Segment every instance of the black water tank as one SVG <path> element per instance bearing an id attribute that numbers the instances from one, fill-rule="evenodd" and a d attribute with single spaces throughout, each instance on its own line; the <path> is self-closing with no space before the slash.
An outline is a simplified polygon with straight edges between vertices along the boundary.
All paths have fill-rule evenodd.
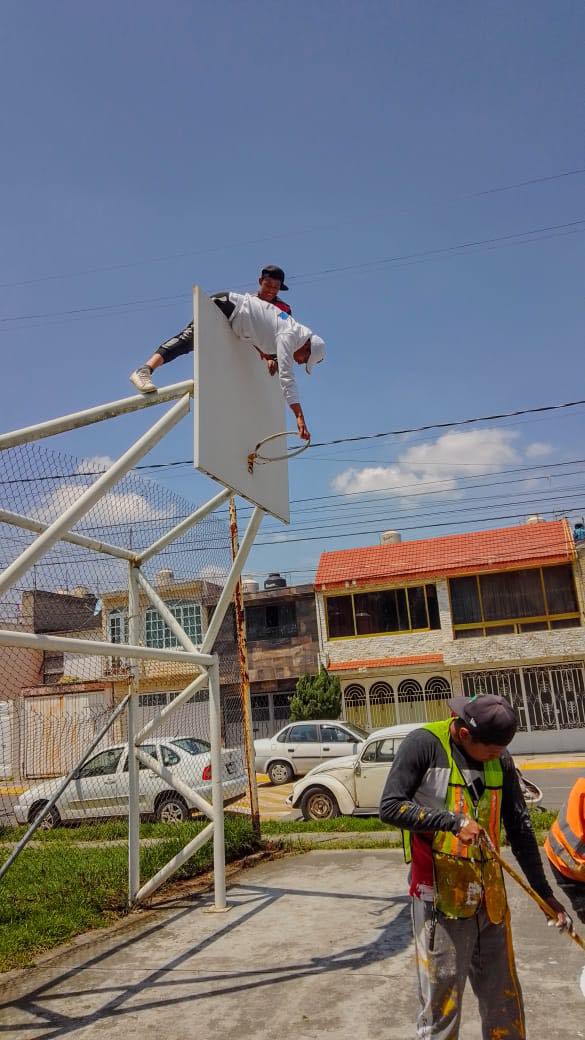
<path id="1" fill-rule="evenodd" d="M 264 583 L 264 589 L 267 590 L 286 587 L 287 583 L 285 578 L 281 576 L 278 572 L 271 572 L 265 580 Z"/>

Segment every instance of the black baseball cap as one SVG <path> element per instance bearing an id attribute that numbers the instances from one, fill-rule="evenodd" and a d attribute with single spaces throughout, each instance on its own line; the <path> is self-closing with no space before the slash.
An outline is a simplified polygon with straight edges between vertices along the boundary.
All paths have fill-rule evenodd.
<path id="1" fill-rule="evenodd" d="M 480 695 L 472 697 L 459 696 L 448 701 L 448 705 L 451 709 L 466 725 L 473 736 L 482 743 L 499 745 L 503 747 L 510 743 L 516 731 L 518 724 L 518 720 L 512 707 L 505 698 L 495 695 Z"/>
<path id="2" fill-rule="evenodd" d="M 280 291 L 288 291 L 288 287 L 285 283 L 285 273 L 281 267 L 273 265 L 268 265 L 263 267 L 261 273 L 261 277 L 267 277 L 276 279 L 281 281 Z"/>

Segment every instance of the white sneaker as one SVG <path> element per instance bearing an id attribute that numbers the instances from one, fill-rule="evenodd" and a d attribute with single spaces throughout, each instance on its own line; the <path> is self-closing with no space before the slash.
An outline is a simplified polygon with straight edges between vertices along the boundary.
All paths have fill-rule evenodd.
<path id="1" fill-rule="evenodd" d="M 156 385 L 152 382 L 151 373 L 147 366 L 142 366 L 130 374 L 130 380 L 135 387 L 142 393 L 149 393 L 158 391 Z"/>

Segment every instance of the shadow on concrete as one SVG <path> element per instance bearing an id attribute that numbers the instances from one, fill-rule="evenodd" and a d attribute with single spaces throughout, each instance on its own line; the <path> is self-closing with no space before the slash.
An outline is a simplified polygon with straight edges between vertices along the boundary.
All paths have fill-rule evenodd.
<path id="1" fill-rule="evenodd" d="M 352 894 L 239 884 L 229 891 L 230 904 L 241 913 L 216 931 L 151 971 L 139 965 L 129 967 L 124 982 L 107 981 L 103 986 L 91 979 L 92 969 L 107 970 L 109 961 L 131 951 L 139 943 L 142 949 L 162 931 L 193 912 L 213 904 L 210 898 L 182 899 L 176 913 L 166 913 L 164 921 L 120 939 L 104 937 L 107 948 L 58 975 L 52 975 L 50 980 L 29 990 L 16 999 L 0 1004 L 0 1020 L 5 1022 L 8 1011 L 23 1013 L 27 1020 L 0 1026 L 0 1032 L 14 1038 L 35 1029 L 34 1040 L 49 1040 L 70 1035 L 98 1022 L 123 1028 L 124 1017 L 163 1008 L 191 1007 L 210 996 L 234 995 L 312 976 L 326 975 L 338 971 L 357 971 L 389 959 L 404 951 L 412 940 L 408 896 L 377 898 L 370 895 Z M 200 957 L 217 943 L 244 926 L 288 895 L 305 900 L 328 898 L 345 901 L 364 901 L 377 907 L 367 913 L 379 918 L 398 907 L 398 913 L 390 920 L 380 924 L 376 938 L 367 944 L 351 946 L 331 954 L 279 965 L 208 974 L 197 972 L 192 993 L 173 994 L 173 988 L 179 986 L 184 990 L 189 981 L 183 974 L 179 979 L 171 976 L 195 956 Z M 71 1002 L 85 998 L 105 998 L 99 1007 L 81 1014 L 71 1012 Z M 129 974 L 138 972 L 143 976 L 134 983 L 127 981 Z M 155 998 L 153 990 L 165 991 Z M 86 985 L 83 977 L 89 973 Z"/>

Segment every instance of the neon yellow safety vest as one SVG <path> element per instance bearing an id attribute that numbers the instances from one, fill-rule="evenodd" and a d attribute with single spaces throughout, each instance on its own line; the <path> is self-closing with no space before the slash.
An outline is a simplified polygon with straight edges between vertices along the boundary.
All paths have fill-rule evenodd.
<path id="1" fill-rule="evenodd" d="M 504 919 L 508 907 L 501 867 L 478 845 L 465 846 L 452 832 L 436 831 L 432 840 L 436 908 L 450 918 L 466 918 L 476 913 L 483 901 L 490 921 L 497 924 Z M 484 776 L 485 788 L 477 804 L 474 803 L 464 778 L 453 756 L 450 735 L 451 719 L 423 726 L 440 741 L 448 760 L 449 776 L 444 805 L 446 810 L 458 815 L 465 815 L 475 820 L 486 830 L 495 848 L 499 849 L 503 776 L 501 763 L 498 759 L 484 763 Z M 403 831 L 406 860 L 410 860 L 410 832 Z"/>

